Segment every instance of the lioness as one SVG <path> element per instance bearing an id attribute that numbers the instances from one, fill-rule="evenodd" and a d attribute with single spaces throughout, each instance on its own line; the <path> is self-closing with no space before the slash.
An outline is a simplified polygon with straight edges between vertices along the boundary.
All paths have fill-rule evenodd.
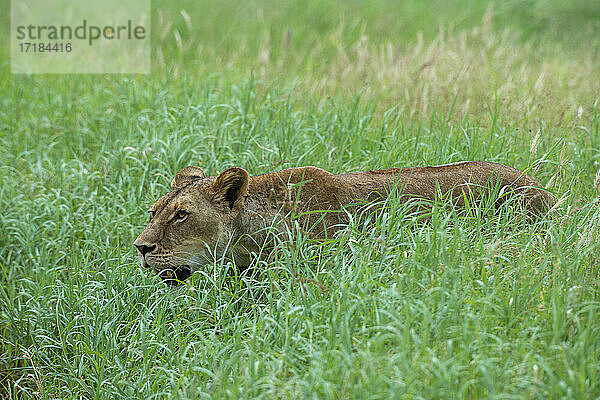
<path id="1" fill-rule="evenodd" d="M 245 267 L 251 263 L 253 253 L 257 254 L 269 239 L 269 232 L 288 229 L 293 214 L 303 228 L 315 237 L 328 237 L 343 227 L 348 221 L 348 216 L 364 208 L 357 205 L 357 201 L 370 202 L 387 196 L 391 190 L 396 189 L 400 199 L 408 201 L 423 200 L 418 207 L 423 211 L 423 201 L 430 202 L 442 195 L 458 207 L 464 206 L 465 199 L 480 199 L 484 192 L 496 188 L 500 199 L 506 198 L 506 194 L 516 195 L 529 216 L 534 217 L 544 214 L 554 202 L 553 197 L 542 189 L 537 181 L 515 168 L 491 162 L 460 162 L 452 164 L 428 167 L 398 168 L 336 175 L 312 166 L 288 169 L 251 177 L 243 168 L 234 167 L 226 170 L 216 177 L 207 177 L 200 167 L 187 167 L 178 172 L 171 183 L 172 191 L 160 198 L 151 208 L 149 224 L 134 242 L 142 266 L 151 268 L 169 283 L 184 280 L 196 269 L 221 257 L 230 257 L 238 266 Z"/>

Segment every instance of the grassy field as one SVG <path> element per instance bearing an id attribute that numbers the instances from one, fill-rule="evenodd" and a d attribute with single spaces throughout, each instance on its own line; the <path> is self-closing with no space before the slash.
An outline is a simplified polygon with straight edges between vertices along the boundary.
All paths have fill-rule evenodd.
<path id="1" fill-rule="evenodd" d="M 172 2 L 156 0 L 153 4 L 153 74 L 145 76 L 110 75 L 11 75 L 7 42 L 0 45 L 0 392 L 11 398 L 405 398 L 551 398 L 580 399 L 600 397 L 600 290 L 597 192 L 594 183 L 600 160 L 600 4 L 584 1 L 517 0 L 493 4 L 477 0 L 412 2 L 352 1 Z M 347 235 L 321 244 L 299 236 L 294 246 L 280 248 L 255 276 L 234 276 L 231 264 L 219 264 L 194 274 L 187 284 L 174 291 L 138 265 L 132 242 L 146 224 L 148 207 L 167 190 L 171 178 L 182 166 L 199 165 L 213 175 L 230 166 L 243 166 L 253 175 L 293 166 L 314 165 L 336 172 L 445 163 L 463 160 L 488 160 L 512 165 L 533 175 L 561 200 L 554 213 L 541 223 L 525 225 L 508 210 L 496 214 L 479 207 L 462 216 L 437 206 L 430 224 L 416 226 L 394 199 L 368 232 L 352 225 Z M 293 277 L 293 271 L 320 284 L 302 283 Z M 0 32 L 8 32 L 8 15 L 2 13 Z"/>

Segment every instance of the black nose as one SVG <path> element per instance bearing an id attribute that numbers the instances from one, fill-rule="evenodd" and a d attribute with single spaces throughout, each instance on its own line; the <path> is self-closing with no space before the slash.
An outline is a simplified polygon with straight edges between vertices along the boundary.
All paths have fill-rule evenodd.
<path id="1" fill-rule="evenodd" d="M 135 244 L 134 242 L 135 247 L 137 247 L 137 248 L 143 257 L 146 253 L 148 253 L 152 251 L 156 248 L 156 245 L 152 245 L 150 246 L 143 244 Z"/>

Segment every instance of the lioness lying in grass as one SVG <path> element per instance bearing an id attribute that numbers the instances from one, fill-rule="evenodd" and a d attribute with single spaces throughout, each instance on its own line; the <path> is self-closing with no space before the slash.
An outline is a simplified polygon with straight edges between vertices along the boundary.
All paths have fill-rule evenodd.
<path id="1" fill-rule="evenodd" d="M 447 198 L 457 207 L 463 207 L 466 199 L 476 200 L 493 190 L 497 190 L 499 201 L 515 195 L 529 217 L 534 218 L 544 214 L 554 203 L 553 197 L 542 189 L 537 181 L 512 167 L 490 162 L 462 162 L 430 167 L 398 168 L 336 175 L 315 167 L 292 168 L 251 177 L 244 169 L 235 167 L 226 170 L 216 177 L 207 177 L 200 167 L 188 167 L 178 172 L 171 183 L 172 191 L 160 198 L 151 208 L 149 224 L 134 242 L 142 266 L 151 268 L 170 284 L 185 279 L 196 269 L 221 257 L 231 258 L 238 266 L 245 267 L 268 241 L 270 232 L 288 228 L 293 217 L 305 231 L 318 238 L 325 238 L 344 228 L 349 216 L 365 209 L 361 205 L 384 198 L 392 191 L 396 191 L 402 201 L 421 200 L 416 207 L 422 212 L 426 212 L 426 204 L 441 197 Z"/>

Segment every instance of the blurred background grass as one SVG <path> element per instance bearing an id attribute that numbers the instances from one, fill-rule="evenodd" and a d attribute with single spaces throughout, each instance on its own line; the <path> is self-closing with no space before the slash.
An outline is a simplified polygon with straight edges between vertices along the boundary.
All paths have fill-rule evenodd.
<path id="1" fill-rule="evenodd" d="M 153 46 L 168 38 L 180 36 L 183 44 L 193 39 L 193 44 L 188 45 L 190 57 L 202 56 L 197 51 L 206 48 L 226 58 L 246 52 L 249 58 L 255 58 L 267 38 L 271 52 L 275 52 L 286 42 L 292 50 L 311 49 L 342 28 L 341 43 L 347 47 L 365 35 L 376 43 L 395 42 L 400 45 L 413 45 L 420 33 L 428 41 L 436 37 L 441 29 L 460 31 L 479 25 L 485 16 L 496 31 L 507 29 L 518 33 L 520 40 L 561 45 L 567 50 L 584 51 L 597 56 L 598 46 L 593 38 L 600 27 L 600 4 L 583 0 L 533 0 L 493 2 L 478 0 L 387 1 L 383 0 L 360 1 L 352 0 L 342 2 L 329 0 L 324 1 L 304 0 L 295 1 L 253 0 L 245 2 L 233 1 L 181 0 L 175 4 L 159 1 L 153 1 Z M 8 30 L 10 26 L 10 13 L 6 12 L 0 15 L 4 55 L 8 55 Z M 10 10 L 10 1 L 3 0 L 3 9 Z M 213 60 L 207 59 L 202 62 L 210 64 Z M 170 41 L 165 47 L 172 47 Z"/>

